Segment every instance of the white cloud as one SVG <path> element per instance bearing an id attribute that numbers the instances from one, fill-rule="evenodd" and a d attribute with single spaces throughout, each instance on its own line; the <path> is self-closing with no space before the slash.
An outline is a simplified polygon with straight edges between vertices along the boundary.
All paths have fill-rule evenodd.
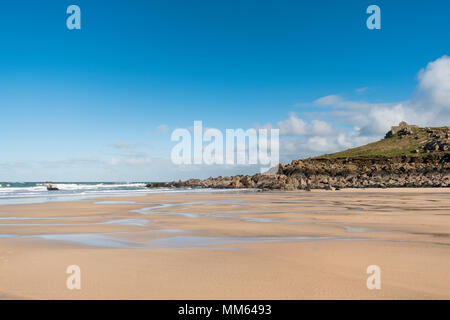
<path id="1" fill-rule="evenodd" d="M 159 134 L 164 135 L 168 134 L 169 133 L 169 129 L 167 125 L 163 124 L 159 125 L 156 129 Z"/>
<path id="2" fill-rule="evenodd" d="M 127 148 L 129 145 L 126 143 L 122 141 L 119 141 L 115 143 L 114 142 L 113 146 L 118 149 Z"/>
<path id="3" fill-rule="evenodd" d="M 363 93 L 367 91 L 368 89 L 368 87 L 361 87 L 363 88 L 359 88 L 355 89 L 355 92 L 358 93 Z"/>
<path id="4" fill-rule="evenodd" d="M 409 113 L 407 109 L 401 103 L 390 108 L 386 107 L 377 107 L 369 108 L 367 115 L 367 120 L 362 124 L 365 124 L 361 127 L 360 134 L 366 136 L 377 135 L 385 133 L 390 130 L 390 126 L 396 125 L 400 122 L 404 120 L 409 121 L 414 121 L 413 117 L 413 113 Z M 357 124 L 361 124 L 362 120 L 361 122 Z"/>
<path id="5" fill-rule="evenodd" d="M 330 124 L 324 121 L 318 120 L 313 120 L 312 122 L 312 126 L 311 130 L 312 134 L 321 136 L 325 136 L 332 135 L 334 132 Z"/>
<path id="6" fill-rule="evenodd" d="M 419 81 L 419 88 L 424 94 L 428 96 L 429 100 L 428 102 L 431 102 L 433 107 L 450 109 L 450 57 L 444 56 L 428 64 L 426 68 L 421 70 L 418 77 Z"/>
<path id="7" fill-rule="evenodd" d="M 331 139 L 328 137 L 323 137 L 316 136 L 309 138 L 307 142 L 311 150 L 316 151 L 325 152 L 336 149 L 337 147 L 336 142 Z"/>
<path id="8" fill-rule="evenodd" d="M 343 99 L 338 95 L 333 95 L 335 94 L 331 95 L 330 95 L 319 98 L 314 101 L 315 104 L 321 106 L 340 106 L 343 101 Z"/>
<path id="9" fill-rule="evenodd" d="M 332 108 L 331 115 L 340 122 L 361 128 L 361 134 L 366 135 L 378 135 L 382 134 L 392 126 L 403 120 L 423 126 L 430 125 L 448 125 L 450 114 L 450 57 L 444 56 L 432 62 L 418 73 L 418 85 L 415 93 L 411 99 L 399 102 L 373 103 L 347 100 L 338 95 L 329 95 L 318 99 L 314 101 L 315 105 L 321 107 L 325 106 Z"/>
<path id="10" fill-rule="evenodd" d="M 309 123 L 302 119 L 298 118 L 296 114 L 292 112 L 289 114 L 289 118 L 283 121 L 278 122 L 277 125 L 280 130 L 280 135 L 285 136 L 294 136 L 317 135 L 330 135 L 333 131 L 330 125 L 326 122 L 319 120 L 314 120 Z M 271 125 L 265 125 L 266 128 L 271 128 Z"/>
<path id="11" fill-rule="evenodd" d="M 126 152 L 126 150 L 132 150 L 140 148 L 148 148 L 150 147 L 148 143 L 128 143 L 123 141 L 119 141 L 115 143 L 112 146 L 117 149 L 122 150 L 122 152 Z"/>
<path id="12" fill-rule="evenodd" d="M 290 113 L 289 118 L 286 120 L 279 122 L 278 123 L 278 127 L 280 130 L 280 135 L 287 136 L 294 136 L 303 135 L 307 134 L 307 123 L 303 120 L 296 117 L 295 113 Z"/>
<path id="13" fill-rule="evenodd" d="M 337 151 L 365 144 L 380 139 L 392 126 L 404 121 L 422 126 L 449 125 L 450 115 L 450 57 L 444 56 L 428 64 L 428 65 L 419 72 L 417 89 L 413 96 L 408 100 L 396 102 L 374 103 L 348 100 L 339 95 L 333 94 L 319 98 L 312 103 L 319 108 L 326 107 L 331 109 L 321 114 L 333 119 L 333 124 L 319 119 L 308 121 L 299 117 L 294 113 L 290 113 L 287 119 L 277 123 L 281 133 L 280 148 L 281 158 L 288 161 L 306 156 Z M 361 88 L 356 92 L 363 92 L 368 88 Z M 341 128 L 354 128 L 352 129 L 339 129 Z"/>

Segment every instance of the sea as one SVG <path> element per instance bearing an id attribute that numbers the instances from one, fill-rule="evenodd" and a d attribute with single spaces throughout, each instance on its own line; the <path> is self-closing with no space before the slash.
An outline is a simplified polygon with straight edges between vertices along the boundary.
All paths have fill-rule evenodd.
<path id="1" fill-rule="evenodd" d="M 56 201 L 72 201 L 92 198 L 138 196 L 142 196 L 157 193 L 203 192 L 220 192 L 220 190 L 183 188 L 160 188 L 150 189 L 145 187 L 148 182 L 53 182 L 50 184 L 60 190 L 48 191 L 46 182 L 0 182 L 0 205 L 5 204 L 13 204 L 40 203 Z"/>

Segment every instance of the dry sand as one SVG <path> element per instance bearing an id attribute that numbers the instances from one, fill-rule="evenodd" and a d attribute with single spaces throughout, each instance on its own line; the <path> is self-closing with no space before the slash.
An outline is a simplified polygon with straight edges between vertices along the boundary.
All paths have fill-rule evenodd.
<path id="1" fill-rule="evenodd" d="M 138 197 L 101 199 L 70 202 L 0 206 L 0 299 L 308 299 L 450 299 L 450 189 L 368 189 L 356 190 L 297 192 L 241 192 L 198 194 L 163 194 Z M 66 269 L 70 264 L 81 267 L 81 290 L 68 290 Z M 369 290 L 366 286 L 368 265 L 378 265 L 381 269 L 381 290 Z M 108 201 L 124 201 L 115 204 Z"/>

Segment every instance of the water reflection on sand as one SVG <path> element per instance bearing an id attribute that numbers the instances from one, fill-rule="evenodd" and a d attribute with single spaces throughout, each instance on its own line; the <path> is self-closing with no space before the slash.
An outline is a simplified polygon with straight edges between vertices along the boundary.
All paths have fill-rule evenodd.
<path id="1" fill-rule="evenodd" d="M 224 200 L 181 202 L 142 202 L 126 200 L 100 200 L 91 202 L 94 206 L 108 205 L 108 208 L 137 206 L 137 209 L 130 209 L 120 210 L 121 216 L 106 215 L 98 216 L 64 216 L 42 217 L 26 217 L 6 216 L 0 217 L 0 227 L 45 227 L 48 232 L 32 233 L 6 233 L 0 234 L 1 238 L 14 237 L 27 238 L 32 237 L 50 241 L 61 241 L 89 246 L 113 248 L 179 249 L 200 248 L 229 248 L 237 244 L 304 241 L 348 240 L 369 240 L 365 237 L 355 237 L 350 234 L 357 233 L 372 233 L 378 230 L 359 226 L 347 225 L 341 223 L 316 221 L 315 218 L 300 217 L 296 214 L 301 207 L 304 213 L 306 209 L 302 207 L 313 205 L 313 201 L 249 201 L 228 199 Z M 313 225 L 317 226 L 326 225 L 333 226 L 344 230 L 349 235 L 291 235 L 287 236 L 275 235 L 271 236 L 263 235 L 247 236 L 231 235 L 204 236 L 188 229 L 164 227 L 158 224 L 154 224 L 152 220 L 161 217 L 174 217 L 190 219 L 215 219 L 224 221 L 233 220 L 248 224 Z M 93 227 L 102 225 L 107 226 L 118 226 L 139 228 L 134 230 L 106 232 L 76 232 L 64 233 L 56 228 L 65 227 L 72 228 L 82 226 Z M 346 206 L 347 210 L 362 211 L 362 208 Z"/>

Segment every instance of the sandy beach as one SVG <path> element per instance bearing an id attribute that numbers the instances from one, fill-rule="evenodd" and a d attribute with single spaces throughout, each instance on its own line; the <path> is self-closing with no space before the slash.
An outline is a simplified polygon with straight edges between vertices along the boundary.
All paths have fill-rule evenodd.
<path id="1" fill-rule="evenodd" d="M 450 189 L 348 189 L 337 191 L 249 192 L 156 194 L 135 197 L 92 199 L 69 202 L 51 202 L 35 204 L 0 205 L 0 299 L 329 299 L 450 299 Z M 368 265 L 378 265 L 381 270 L 381 290 L 369 290 L 366 285 Z M 75 264 L 81 268 L 81 290 L 68 290 L 66 268 Z"/>

